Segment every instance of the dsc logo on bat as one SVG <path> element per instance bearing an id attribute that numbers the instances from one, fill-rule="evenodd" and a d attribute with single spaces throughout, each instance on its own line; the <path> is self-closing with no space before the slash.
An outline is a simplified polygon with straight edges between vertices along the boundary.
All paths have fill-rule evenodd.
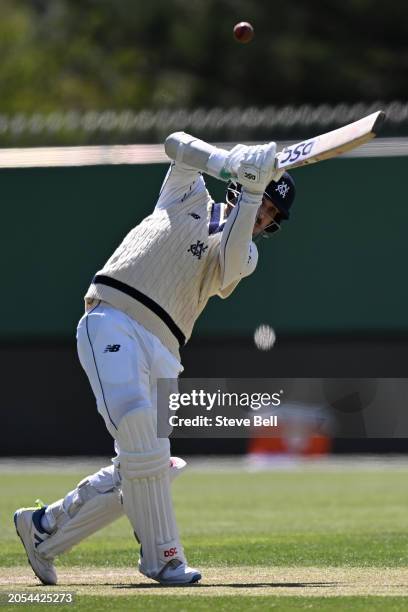
<path id="1" fill-rule="evenodd" d="M 299 159 L 306 157 L 310 154 L 316 141 L 315 139 L 307 141 L 298 144 L 292 147 L 293 148 L 289 147 L 283 150 L 279 157 L 279 165 L 281 166 L 288 162 L 295 162 Z"/>

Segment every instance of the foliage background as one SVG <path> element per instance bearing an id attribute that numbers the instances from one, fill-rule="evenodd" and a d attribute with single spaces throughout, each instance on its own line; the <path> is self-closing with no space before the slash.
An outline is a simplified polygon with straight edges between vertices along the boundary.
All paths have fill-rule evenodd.
<path id="1" fill-rule="evenodd" d="M 387 3 L 381 0 L 295 0 L 285 3 L 274 3 L 267 0 L 155 0 L 147 3 L 130 0 L 2 0 L 0 4 L 0 113 L 28 113 L 75 109 L 80 111 L 114 109 L 220 107 L 279 104 L 326 103 L 405 99 L 408 62 L 406 44 L 408 29 L 408 3 L 397 0 Z M 256 33 L 254 42 L 240 46 L 232 37 L 232 26 L 241 19 L 253 22 Z"/>

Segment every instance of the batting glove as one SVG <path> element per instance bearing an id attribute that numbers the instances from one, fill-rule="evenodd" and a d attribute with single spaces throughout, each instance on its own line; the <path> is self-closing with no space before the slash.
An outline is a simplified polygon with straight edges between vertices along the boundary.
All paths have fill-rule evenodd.
<path id="1" fill-rule="evenodd" d="M 242 144 L 238 144 L 228 151 L 224 161 L 224 164 L 220 174 L 220 177 L 226 180 L 237 178 L 239 166 L 242 160 L 250 147 Z"/>
<path id="2" fill-rule="evenodd" d="M 247 192 L 255 194 L 263 194 L 266 187 L 271 180 L 275 180 L 282 175 L 281 171 L 275 169 L 276 145 L 274 141 L 267 144 L 256 146 L 247 147 L 239 163 L 237 173 L 237 180 Z"/>

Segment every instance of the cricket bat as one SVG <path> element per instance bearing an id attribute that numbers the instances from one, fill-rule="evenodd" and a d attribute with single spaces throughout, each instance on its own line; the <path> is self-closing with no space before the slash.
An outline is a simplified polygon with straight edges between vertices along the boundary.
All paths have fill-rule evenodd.
<path id="1" fill-rule="evenodd" d="M 367 142 L 376 136 L 385 118 L 385 113 L 382 111 L 378 111 L 359 120 L 337 129 L 315 137 L 286 147 L 277 154 L 276 162 L 276 168 L 286 170 L 328 159 L 351 150 Z"/>
<path id="2" fill-rule="evenodd" d="M 375 137 L 385 117 L 385 113 L 380 110 L 357 121 L 332 131 L 286 147 L 276 155 L 275 168 L 283 171 L 328 159 L 362 145 Z M 225 170 L 225 163 L 229 153 L 227 150 L 213 146 L 184 132 L 176 132 L 168 136 L 164 144 L 165 152 L 169 158 L 189 165 L 222 180 L 235 180 L 236 176 Z M 212 155 L 216 151 L 216 156 Z"/>

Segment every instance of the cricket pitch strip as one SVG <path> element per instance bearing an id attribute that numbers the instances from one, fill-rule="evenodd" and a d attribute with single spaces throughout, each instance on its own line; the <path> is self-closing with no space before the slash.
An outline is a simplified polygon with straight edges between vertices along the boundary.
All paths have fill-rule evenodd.
<path id="1" fill-rule="evenodd" d="M 79 595 L 92 595 L 118 597 L 122 595 L 184 595 L 190 597 L 233 595 L 240 596 L 361 596 L 365 595 L 386 596 L 408 596 L 408 568 L 316 567 L 282 567 L 270 568 L 258 566 L 203 568 L 203 578 L 201 582 L 191 587 L 163 587 L 141 576 L 136 569 L 127 567 L 113 569 L 89 567 L 58 568 L 59 584 L 55 587 L 45 587 L 39 584 L 29 568 L 20 566 L 0 569 L 0 591 L 33 589 L 71 591 Z"/>

